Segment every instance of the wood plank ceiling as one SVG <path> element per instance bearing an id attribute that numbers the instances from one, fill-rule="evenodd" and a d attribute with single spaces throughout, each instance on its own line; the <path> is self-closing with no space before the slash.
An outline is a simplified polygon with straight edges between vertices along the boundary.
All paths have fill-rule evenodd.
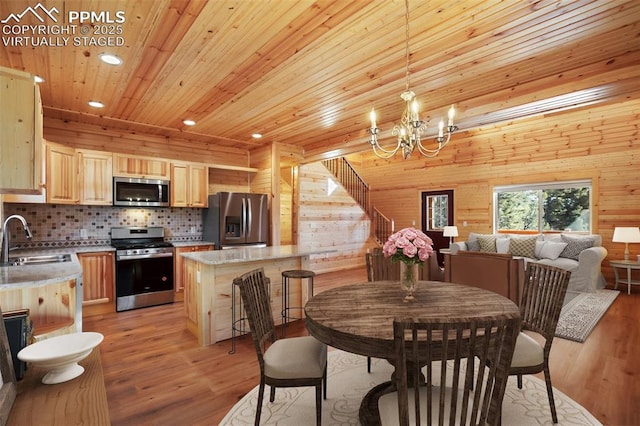
<path id="1" fill-rule="evenodd" d="M 122 130 L 182 138 L 202 143 L 251 149 L 275 141 L 293 146 L 314 159 L 367 150 L 368 111 L 374 106 L 378 114 L 378 126 L 388 133 L 404 108 L 399 95 L 405 88 L 405 1 L 389 0 L 167 0 L 145 1 L 105 0 L 11 0 L 0 2 L 2 33 L 0 65 L 35 73 L 46 80 L 40 85 L 46 117 Z M 430 120 L 432 130 L 451 104 L 458 108 L 456 123 L 463 131 L 521 117 L 640 97 L 640 3 L 636 0 L 585 0 L 565 1 L 411 0 L 410 5 L 410 86 L 420 100 L 422 118 Z M 103 29 L 118 31 L 110 40 L 123 46 L 91 46 L 80 31 L 89 30 L 88 37 Z M 71 11 L 101 12 L 104 19 L 83 24 L 69 19 Z M 115 54 L 125 61 L 120 67 L 104 64 L 97 57 L 104 52 Z M 75 26 L 75 34 L 51 34 L 51 27 Z M 86 105 L 89 100 L 100 100 L 106 106 L 98 111 Z M 25 24 L 45 26 L 49 34 L 23 28 Z M 189 128 L 181 121 L 187 117 L 198 122 Z M 261 140 L 251 139 L 254 131 L 265 135 Z M 121 16 L 126 22 L 105 25 Z M 40 22 L 28 7 L 44 16 Z M 56 7 L 49 18 L 41 12 Z M 102 36 L 92 41 L 108 41 Z"/>

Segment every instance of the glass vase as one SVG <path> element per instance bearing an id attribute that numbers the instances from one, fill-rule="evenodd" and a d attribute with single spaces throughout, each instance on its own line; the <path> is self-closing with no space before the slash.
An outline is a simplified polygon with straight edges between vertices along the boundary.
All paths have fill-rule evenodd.
<path id="1" fill-rule="evenodd" d="M 408 263 L 400 262 L 400 283 L 402 287 L 406 294 L 404 298 L 404 302 L 410 302 L 414 300 L 413 291 L 414 291 L 418 276 L 418 263 Z"/>

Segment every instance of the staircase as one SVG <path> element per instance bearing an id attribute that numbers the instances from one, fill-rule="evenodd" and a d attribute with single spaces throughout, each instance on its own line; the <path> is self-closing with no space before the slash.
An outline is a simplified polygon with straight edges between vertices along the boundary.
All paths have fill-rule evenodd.
<path id="1" fill-rule="evenodd" d="M 322 160 L 322 164 L 335 176 L 337 180 L 361 207 L 371 219 L 371 235 L 378 243 L 382 245 L 391 233 L 391 220 L 386 217 L 376 208 L 370 204 L 370 189 L 368 185 L 358 174 L 352 166 L 344 157 Z"/>

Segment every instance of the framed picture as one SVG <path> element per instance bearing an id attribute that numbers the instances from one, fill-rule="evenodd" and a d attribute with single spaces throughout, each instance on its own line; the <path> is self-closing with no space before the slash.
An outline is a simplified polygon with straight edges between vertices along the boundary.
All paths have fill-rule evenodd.
<path id="1" fill-rule="evenodd" d="M 5 425 L 7 421 L 17 393 L 17 384 L 7 334 L 3 319 L 0 323 L 0 425 Z M 0 318 L 2 318 L 1 309 L 0 311 Z"/>

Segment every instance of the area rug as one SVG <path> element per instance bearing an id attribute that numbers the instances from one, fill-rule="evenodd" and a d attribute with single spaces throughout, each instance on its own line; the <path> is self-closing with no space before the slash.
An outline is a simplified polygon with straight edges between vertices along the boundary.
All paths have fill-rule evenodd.
<path id="1" fill-rule="evenodd" d="M 556 336 L 562 338 L 579 342 L 584 342 L 619 294 L 620 292 L 616 290 L 602 289 L 592 293 L 581 293 L 566 304 L 562 309 L 556 330 Z"/>
<path id="2" fill-rule="evenodd" d="M 322 401 L 322 422 L 323 426 L 334 425 L 359 425 L 358 412 L 360 403 L 365 394 L 377 384 L 388 381 L 393 370 L 390 364 L 381 359 L 372 359 L 372 373 L 367 373 L 365 357 L 337 350 L 329 351 L 327 399 Z M 503 403 L 502 424 L 523 426 L 532 425 L 552 425 L 551 415 L 544 381 L 531 376 L 523 376 L 523 389 L 517 389 L 515 376 L 509 379 Z M 295 426 L 315 424 L 315 388 L 278 388 L 274 403 L 269 402 L 269 389 L 266 389 L 261 418 L 261 425 L 290 425 Z M 602 424 L 581 406 L 559 391 L 554 389 L 555 401 L 560 425 L 578 425 L 583 426 Z M 258 389 L 257 385 L 230 410 L 220 424 L 237 426 L 242 425 L 250 425 L 254 423 Z"/>

